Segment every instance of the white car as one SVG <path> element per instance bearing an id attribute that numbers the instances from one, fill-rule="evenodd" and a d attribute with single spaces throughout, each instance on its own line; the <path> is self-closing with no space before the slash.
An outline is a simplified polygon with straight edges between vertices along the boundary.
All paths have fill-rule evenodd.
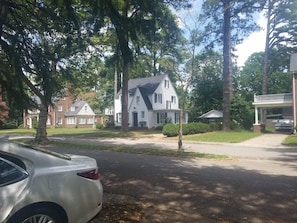
<path id="1" fill-rule="evenodd" d="M 45 150 L 41 150 L 28 147 L 0 139 L 0 222 L 5 223 L 85 223 L 92 219 L 102 208 L 103 194 L 103 188 L 99 178 L 98 168 L 96 160 L 90 157 L 74 155 L 64 155 Z"/>

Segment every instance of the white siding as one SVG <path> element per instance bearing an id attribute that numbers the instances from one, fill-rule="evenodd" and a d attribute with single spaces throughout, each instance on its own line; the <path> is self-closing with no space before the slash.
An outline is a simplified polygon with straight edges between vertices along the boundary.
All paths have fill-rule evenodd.
<path id="1" fill-rule="evenodd" d="M 89 105 L 86 103 L 77 114 L 80 115 L 95 115 L 95 114 Z"/>

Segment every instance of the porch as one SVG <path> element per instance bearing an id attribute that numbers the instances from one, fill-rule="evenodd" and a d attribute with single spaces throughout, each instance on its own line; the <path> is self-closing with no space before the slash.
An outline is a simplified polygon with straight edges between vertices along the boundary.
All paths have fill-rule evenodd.
<path id="1" fill-rule="evenodd" d="M 281 94 L 258 95 L 254 95 L 254 100 L 253 104 L 255 107 L 255 121 L 253 126 L 253 130 L 257 132 L 262 131 L 264 123 L 263 122 L 263 110 L 269 108 L 280 108 L 293 107 L 293 94 L 291 93 L 283 93 Z"/>

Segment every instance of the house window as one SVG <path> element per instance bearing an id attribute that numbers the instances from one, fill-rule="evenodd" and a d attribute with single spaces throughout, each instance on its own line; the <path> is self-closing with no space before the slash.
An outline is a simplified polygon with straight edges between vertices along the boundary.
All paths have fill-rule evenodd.
<path id="1" fill-rule="evenodd" d="M 145 118 L 145 112 L 143 111 L 141 111 L 141 118 Z"/>
<path id="2" fill-rule="evenodd" d="M 67 117 L 67 119 L 66 123 L 69 124 L 75 124 L 75 117 Z"/>
<path id="3" fill-rule="evenodd" d="M 176 96 L 171 96 L 171 102 L 174 104 L 176 104 Z"/>
<path id="4" fill-rule="evenodd" d="M 84 108 L 86 112 L 88 109 L 88 107 L 86 106 Z"/>
<path id="5" fill-rule="evenodd" d="M 163 124 L 167 122 L 167 113 L 166 112 L 164 113 L 157 113 L 157 124 Z"/>
<path id="6" fill-rule="evenodd" d="M 73 111 L 75 111 L 75 107 L 73 106 L 71 106 L 70 110 Z"/>
<path id="7" fill-rule="evenodd" d="M 169 80 L 165 80 L 164 82 L 164 86 L 165 88 L 169 88 Z"/>
<path id="8" fill-rule="evenodd" d="M 166 109 L 171 109 L 171 101 L 166 101 Z"/>
<path id="9" fill-rule="evenodd" d="M 58 111 L 61 112 L 63 111 L 63 109 L 62 105 L 58 105 Z"/>
<path id="10" fill-rule="evenodd" d="M 86 124 L 86 118 L 79 118 L 79 124 Z"/>
<path id="11" fill-rule="evenodd" d="M 136 96 L 136 104 L 139 104 L 140 102 L 140 96 Z"/>
<path id="12" fill-rule="evenodd" d="M 122 118 L 122 114 L 121 113 L 117 113 L 116 115 L 116 119 L 117 123 L 121 123 Z"/>
<path id="13" fill-rule="evenodd" d="M 58 125 L 62 125 L 63 123 L 63 119 L 62 118 L 58 118 Z"/>
<path id="14" fill-rule="evenodd" d="M 155 99 L 155 103 L 161 103 L 162 105 L 162 94 L 159 94 L 155 93 L 154 95 Z"/>
<path id="15" fill-rule="evenodd" d="M 179 113 L 175 113 L 174 115 L 174 119 L 175 123 L 179 123 Z"/>
<path id="16" fill-rule="evenodd" d="M 94 124 L 94 119 L 92 118 L 88 118 L 87 120 L 87 124 Z"/>

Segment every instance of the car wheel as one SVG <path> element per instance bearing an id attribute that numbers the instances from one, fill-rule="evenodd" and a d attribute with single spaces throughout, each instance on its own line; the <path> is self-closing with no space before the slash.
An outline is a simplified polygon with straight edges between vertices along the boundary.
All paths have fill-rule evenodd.
<path id="1" fill-rule="evenodd" d="M 56 210 L 39 207 L 36 207 L 38 208 L 24 210 L 19 213 L 11 219 L 10 220 L 9 222 L 14 223 L 33 223 L 31 222 L 38 223 L 64 223 L 63 217 L 60 216 L 58 211 Z"/>

